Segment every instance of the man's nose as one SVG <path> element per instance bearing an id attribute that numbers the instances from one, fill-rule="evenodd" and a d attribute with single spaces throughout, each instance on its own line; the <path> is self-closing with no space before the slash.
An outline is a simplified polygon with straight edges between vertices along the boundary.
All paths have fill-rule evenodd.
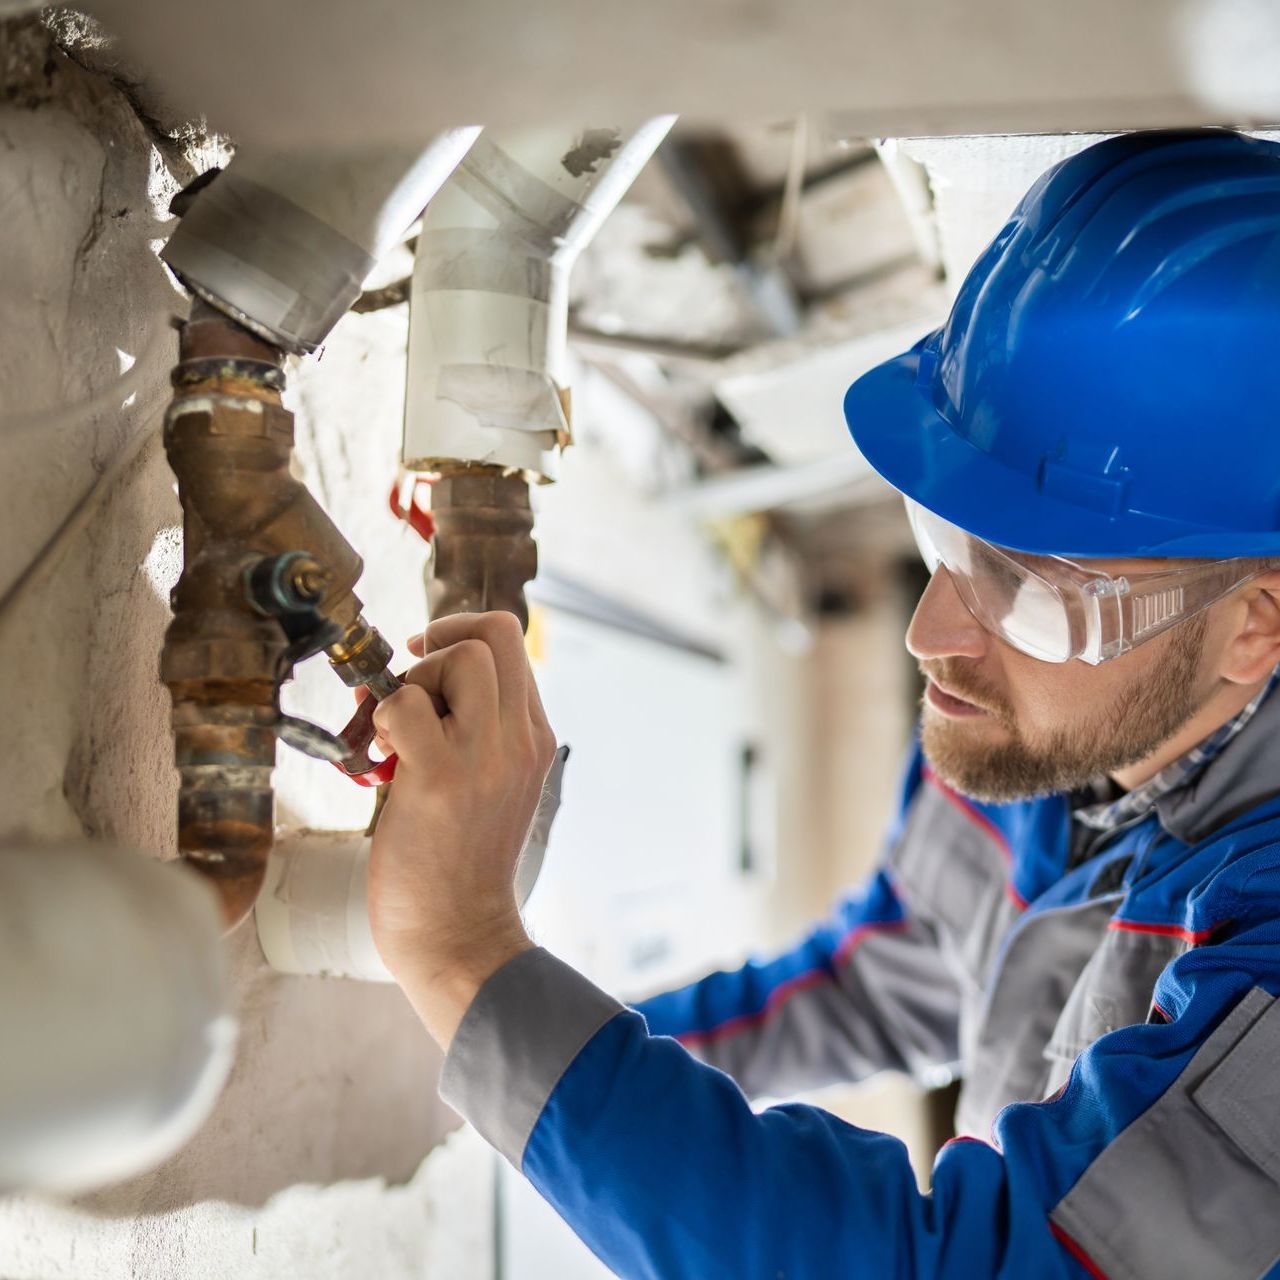
<path id="1" fill-rule="evenodd" d="M 932 576 L 917 605 L 906 635 L 906 647 L 917 660 L 957 657 L 980 658 L 985 654 L 990 640 L 989 635 L 964 604 L 948 571 L 940 565 Z"/>

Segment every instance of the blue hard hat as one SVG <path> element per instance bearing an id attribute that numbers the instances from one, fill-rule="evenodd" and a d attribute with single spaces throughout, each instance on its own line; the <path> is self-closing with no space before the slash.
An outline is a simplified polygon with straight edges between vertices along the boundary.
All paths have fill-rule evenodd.
<path id="1" fill-rule="evenodd" d="M 854 382 L 845 396 L 846 422 L 863 455 L 894 487 L 970 534 L 1016 550 L 1081 557 L 1227 557 L 1280 555 L 1280 145 L 1220 129 L 1120 135 L 1090 147 L 1043 174 L 968 274 L 945 326 Z"/>

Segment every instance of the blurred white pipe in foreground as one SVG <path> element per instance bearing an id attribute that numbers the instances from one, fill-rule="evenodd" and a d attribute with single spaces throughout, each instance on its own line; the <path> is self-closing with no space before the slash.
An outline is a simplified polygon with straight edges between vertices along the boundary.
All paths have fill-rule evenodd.
<path id="1" fill-rule="evenodd" d="M 216 905 L 208 889 L 186 870 L 128 850 L 87 842 L 75 845 L 0 845 L 0 1190 L 83 1192 L 149 1170 L 173 1154 L 196 1132 L 213 1109 L 232 1064 L 237 1030 L 231 1014 Z"/>
<path id="2" fill-rule="evenodd" d="M 417 245 L 410 305 L 410 327 L 403 462 L 409 470 L 434 471 L 441 462 L 462 461 L 500 466 L 553 480 L 559 452 L 571 435 L 566 359 L 569 273 L 574 262 L 676 121 L 671 115 L 654 118 L 629 133 L 612 128 L 482 136 L 428 206 Z"/>

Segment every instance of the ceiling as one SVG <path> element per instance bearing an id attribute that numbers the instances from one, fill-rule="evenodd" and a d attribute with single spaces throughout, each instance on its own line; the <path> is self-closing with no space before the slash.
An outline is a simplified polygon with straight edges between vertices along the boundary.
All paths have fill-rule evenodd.
<path id="1" fill-rule="evenodd" d="M 765 124 L 803 111 L 849 137 L 1068 131 L 1202 122 L 1265 122 L 1280 118 L 1280 82 L 1274 75 L 1280 12 L 1269 0 L 1095 0 L 1050 4 L 1010 0 L 734 0 L 542 0 L 537 5 L 481 0 L 449 4 L 407 0 L 222 0 L 88 0 L 87 8 L 123 40 L 125 53 L 183 117 L 206 113 L 212 126 L 244 141 L 372 143 L 421 137 L 460 124 L 523 125 L 530 120 L 619 123 L 659 111 L 677 111 L 699 122 Z"/>
<path id="2" fill-rule="evenodd" d="M 852 449 L 841 415 L 848 382 L 941 323 L 962 275 L 1038 173 L 1110 130 L 1156 125 L 1280 120 L 1280 9 L 1266 0 L 1074 0 L 1068 7 L 1013 0 L 859 0 L 706 0 L 696 6 L 664 0 L 546 0 L 535 7 L 496 0 L 429 6 L 418 0 L 224 0 L 215 9 L 186 0 L 90 0 L 93 12 L 118 39 L 89 52 L 132 86 L 162 126 L 200 115 L 244 145 L 393 147 L 460 123 L 481 122 L 499 137 L 511 126 L 605 123 L 679 109 L 682 121 L 575 266 L 571 310 L 572 349 L 600 386 L 642 408 L 692 459 L 648 477 L 678 509 L 717 521 L 764 512 L 821 594 L 867 559 L 906 551 L 906 531 L 890 492 Z M 654 450 L 636 449 L 637 465 L 654 467 Z"/>

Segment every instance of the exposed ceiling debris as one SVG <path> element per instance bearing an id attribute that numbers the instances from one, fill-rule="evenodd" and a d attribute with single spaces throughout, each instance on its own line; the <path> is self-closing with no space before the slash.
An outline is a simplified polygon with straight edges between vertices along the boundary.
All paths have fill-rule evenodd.
<path id="1" fill-rule="evenodd" d="M 572 342 L 579 358 L 639 402 L 688 456 L 690 466 L 648 475 L 647 485 L 664 490 L 672 509 L 710 522 L 761 516 L 805 577 L 811 601 L 855 600 L 867 560 L 908 555 L 911 541 L 894 495 L 853 448 L 842 416 L 843 394 L 853 380 L 942 324 L 961 279 L 1042 172 L 1106 135 L 1094 133 L 922 137 L 839 144 L 793 120 L 772 129 L 729 128 L 714 134 L 677 130 L 583 259 L 574 281 Z"/>
<path id="2" fill-rule="evenodd" d="M 843 393 L 853 378 L 913 343 L 945 318 L 947 293 L 928 166 L 934 154 L 832 141 L 800 118 L 769 129 L 677 130 L 578 263 L 573 282 L 571 342 L 580 360 L 647 411 L 689 457 L 689 471 L 637 477 L 648 487 L 664 489 L 673 509 L 711 522 L 763 515 L 767 529 L 803 568 L 812 599 L 850 594 L 827 577 L 844 574 L 864 550 L 858 510 L 887 506 L 889 527 L 900 525 L 889 491 L 851 446 L 841 412 Z M 809 543 L 821 537 L 822 555 Z"/>

